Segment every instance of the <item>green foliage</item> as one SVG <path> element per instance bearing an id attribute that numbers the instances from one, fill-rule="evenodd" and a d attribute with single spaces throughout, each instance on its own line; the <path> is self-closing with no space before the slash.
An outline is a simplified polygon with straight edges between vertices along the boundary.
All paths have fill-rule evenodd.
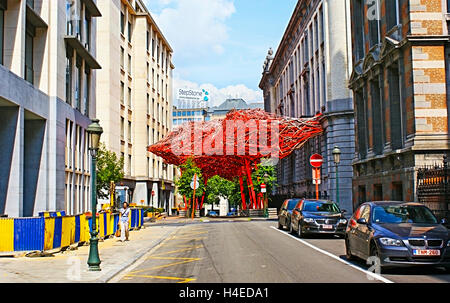
<path id="1" fill-rule="evenodd" d="M 276 180 L 277 180 L 276 176 L 275 167 L 273 166 L 265 166 L 261 164 L 257 164 L 257 170 L 252 173 L 252 179 L 255 189 L 256 194 L 260 193 L 261 191 L 261 184 L 265 183 L 266 187 L 266 193 L 270 195 L 272 193 L 272 189 L 276 186 Z"/>
<path id="2" fill-rule="evenodd" d="M 214 176 L 208 180 L 206 191 L 207 197 L 206 203 L 211 204 L 218 204 L 220 201 L 220 197 L 230 200 L 230 199 L 235 189 L 235 183 L 227 180 L 218 176 Z"/>
<path id="3" fill-rule="evenodd" d="M 193 190 L 190 185 L 193 180 L 194 175 L 197 174 L 197 179 L 199 183 L 199 187 L 197 188 L 195 193 L 196 197 L 201 197 L 205 191 L 205 187 L 204 182 L 202 176 L 201 169 L 197 167 L 192 159 L 188 159 L 185 164 L 181 165 L 181 168 L 183 172 L 181 177 L 176 181 L 176 186 L 178 187 L 178 191 L 182 196 L 186 196 L 187 199 L 192 198 L 193 194 Z"/>
<path id="4" fill-rule="evenodd" d="M 99 147 L 97 158 L 97 194 L 99 198 L 103 199 L 107 199 L 109 196 L 110 183 L 112 182 L 116 183 L 122 180 L 124 176 L 124 161 L 123 156 L 119 159 L 115 153 L 111 151 L 107 150 L 105 145 L 101 143 Z"/>

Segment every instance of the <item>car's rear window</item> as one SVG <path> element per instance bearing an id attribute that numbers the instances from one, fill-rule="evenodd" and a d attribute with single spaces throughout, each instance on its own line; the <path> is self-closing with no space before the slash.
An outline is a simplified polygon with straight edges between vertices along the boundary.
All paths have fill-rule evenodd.
<path id="1" fill-rule="evenodd" d="M 376 206 L 373 211 L 373 222 L 378 223 L 397 223 L 395 224 L 406 223 L 438 224 L 438 223 L 436 218 L 428 208 L 423 206 L 401 205 L 388 205 L 384 206 Z"/>
<path id="2" fill-rule="evenodd" d="M 289 210 L 293 210 L 297 204 L 298 202 L 298 200 L 291 200 L 288 202 L 287 209 Z"/>
<path id="3" fill-rule="evenodd" d="M 322 212 L 339 213 L 340 211 L 339 207 L 334 203 L 327 202 L 313 201 L 306 201 L 305 203 L 304 201 L 303 211 L 310 212 Z"/>

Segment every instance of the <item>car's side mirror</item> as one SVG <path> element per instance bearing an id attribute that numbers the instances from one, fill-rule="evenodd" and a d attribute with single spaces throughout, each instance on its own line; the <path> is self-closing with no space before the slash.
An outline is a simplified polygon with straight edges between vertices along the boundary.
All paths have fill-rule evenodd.
<path id="1" fill-rule="evenodd" d="M 448 222 L 446 218 L 443 218 L 440 223 L 443 225 L 446 225 Z"/>
<path id="2" fill-rule="evenodd" d="M 357 220 L 357 223 L 363 225 L 367 225 L 368 223 L 366 219 L 365 218 L 361 218 Z"/>

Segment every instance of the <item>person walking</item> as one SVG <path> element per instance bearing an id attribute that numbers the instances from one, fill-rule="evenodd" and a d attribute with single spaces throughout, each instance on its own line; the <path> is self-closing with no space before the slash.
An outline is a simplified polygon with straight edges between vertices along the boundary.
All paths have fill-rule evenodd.
<path id="1" fill-rule="evenodd" d="M 129 225 L 130 209 L 128 208 L 128 204 L 129 203 L 125 202 L 123 204 L 123 208 L 120 209 L 120 223 L 121 231 L 120 240 L 121 242 L 128 241 L 129 241 Z"/>

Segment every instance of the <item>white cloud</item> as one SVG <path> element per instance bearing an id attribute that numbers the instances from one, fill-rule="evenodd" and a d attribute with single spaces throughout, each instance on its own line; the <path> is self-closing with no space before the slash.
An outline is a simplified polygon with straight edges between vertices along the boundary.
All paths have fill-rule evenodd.
<path id="1" fill-rule="evenodd" d="M 167 39 L 174 49 L 178 57 L 196 57 L 210 53 L 221 54 L 225 51 L 223 44 L 228 38 L 228 28 L 224 22 L 235 12 L 234 0 L 159 0 L 157 4 L 164 8 L 158 13 L 152 13 Z M 146 1 L 149 10 L 152 10 L 151 1 Z"/>
<path id="2" fill-rule="evenodd" d="M 218 88 L 212 84 L 207 83 L 203 84 L 199 84 L 191 81 L 174 78 L 173 81 L 174 92 L 174 96 L 176 96 L 176 90 L 179 88 L 202 89 L 206 89 L 210 93 L 211 101 L 210 106 L 217 106 L 224 102 L 227 98 L 240 98 L 244 99 L 248 103 L 263 102 L 263 96 L 262 91 L 253 90 L 242 84 L 236 85 L 232 85 L 222 88 Z M 176 103 L 175 99 L 174 101 L 175 105 Z"/>

